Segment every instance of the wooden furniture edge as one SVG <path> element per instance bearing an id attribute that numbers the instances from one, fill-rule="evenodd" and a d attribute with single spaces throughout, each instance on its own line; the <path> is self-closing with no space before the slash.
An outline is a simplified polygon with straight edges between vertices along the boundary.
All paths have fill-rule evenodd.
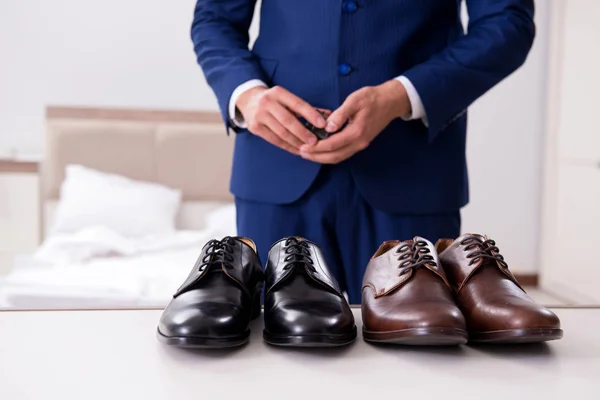
<path id="1" fill-rule="evenodd" d="M 39 172 L 39 162 L 35 161 L 23 161 L 8 159 L 0 159 L 0 173 L 22 173 L 35 174 Z"/>
<path id="2" fill-rule="evenodd" d="M 514 273 L 514 275 L 517 280 L 521 285 L 525 286 L 529 286 L 538 287 L 539 283 L 539 275 L 536 273 Z"/>
<path id="3" fill-rule="evenodd" d="M 113 120 L 145 122 L 162 122 L 185 123 L 222 123 L 222 119 L 219 113 L 215 111 L 169 110 L 153 110 L 141 109 L 119 108 L 66 107 L 57 106 L 48 106 L 46 109 L 46 120 L 61 119 L 80 119 Z"/>

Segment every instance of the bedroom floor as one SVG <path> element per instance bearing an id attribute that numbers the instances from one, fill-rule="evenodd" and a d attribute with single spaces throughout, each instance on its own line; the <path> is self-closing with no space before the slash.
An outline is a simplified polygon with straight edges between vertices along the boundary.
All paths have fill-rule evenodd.
<path id="1" fill-rule="evenodd" d="M 525 289 L 530 296 L 537 302 L 541 304 L 547 305 L 558 306 L 565 306 L 572 303 L 565 300 L 543 289 L 535 287 L 529 287 L 525 286 Z"/>

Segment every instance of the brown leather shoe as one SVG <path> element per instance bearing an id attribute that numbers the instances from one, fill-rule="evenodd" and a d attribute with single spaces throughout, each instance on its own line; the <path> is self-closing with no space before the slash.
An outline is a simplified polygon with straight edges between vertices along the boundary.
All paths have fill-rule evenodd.
<path id="1" fill-rule="evenodd" d="M 363 279 L 362 298 L 363 337 L 365 341 L 413 345 L 455 345 L 467 343 L 466 323 L 463 316 L 453 300 L 451 289 L 432 243 L 420 237 L 416 237 L 412 240 L 403 242 L 397 241 L 384 242 L 373 256 L 368 265 Z"/>
<path id="2" fill-rule="evenodd" d="M 514 277 L 494 241 L 477 234 L 465 234 L 455 240 L 449 239 L 441 239 L 436 244 L 436 249 L 448 278 L 454 289 L 456 302 L 466 318 L 469 334 L 469 341 L 474 342 L 505 343 L 529 343 L 560 339 L 563 335 L 558 317 L 550 310 L 535 303 L 525 292 Z"/>

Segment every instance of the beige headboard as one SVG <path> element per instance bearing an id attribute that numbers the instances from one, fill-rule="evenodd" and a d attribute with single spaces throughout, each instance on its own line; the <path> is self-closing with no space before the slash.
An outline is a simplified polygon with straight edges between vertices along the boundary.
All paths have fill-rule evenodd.
<path id="1" fill-rule="evenodd" d="M 60 187 L 68 164 L 79 164 L 102 171 L 119 174 L 134 179 L 158 183 L 182 190 L 184 202 L 178 224 L 185 228 L 193 228 L 199 224 L 206 209 L 224 202 L 232 202 L 228 189 L 234 138 L 228 137 L 219 114 L 213 112 L 167 111 L 57 107 L 48 107 L 46 111 L 46 152 L 42 170 L 42 224 L 47 228 L 51 220 L 54 207 L 59 198 Z"/>

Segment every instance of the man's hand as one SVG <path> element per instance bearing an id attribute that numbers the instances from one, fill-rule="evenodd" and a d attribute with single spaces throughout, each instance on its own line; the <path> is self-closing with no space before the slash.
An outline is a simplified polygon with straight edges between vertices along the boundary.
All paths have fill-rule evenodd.
<path id="1" fill-rule="evenodd" d="M 393 120 L 411 113 L 410 101 L 403 84 L 396 80 L 392 80 L 375 87 L 365 87 L 351 94 L 341 106 L 328 117 L 326 130 L 333 133 L 340 128 L 347 120 L 349 125 L 340 132 L 314 145 L 308 144 L 301 147 L 300 155 L 304 158 L 316 162 L 326 164 L 337 164 L 347 159 L 356 153 L 368 147 L 372 140 Z"/>
<path id="2" fill-rule="evenodd" d="M 298 119 L 298 115 L 304 117 L 308 122 L 320 128 L 324 128 L 326 123 L 320 114 L 309 104 L 283 88 L 277 86 L 272 88 L 257 87 L 244 92 L 238 99 L 236 105 L 242 114 L 250 132 L 262 138 L 272 144 L 298 156 L 300 147 L 307 144 L 312 145 L 316 144 L 317 139 L 313 133 L 306 129 Z"/>

